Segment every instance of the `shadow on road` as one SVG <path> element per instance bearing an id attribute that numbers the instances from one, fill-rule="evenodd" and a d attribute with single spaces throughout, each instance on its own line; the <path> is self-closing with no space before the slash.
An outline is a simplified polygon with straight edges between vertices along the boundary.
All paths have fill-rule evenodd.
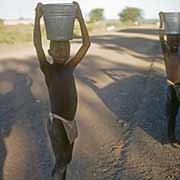
<path id="1" fill-rule="evenodd" d="M 158 30 L 157 29 L 145 28 L 132 28 L 128 29 L 123 29 L 117 32 L 131 33 L 132 35 L 133 33 L 138 34 L 153 35 L 158 35 Z"/>
<path id="2" fill-rule="evenodd" d="M 1 160 L 0 164 L 1 168 L 1 178 L 3 178 L 3 166 L 8 152 L 7 151 L 4 140 L 5 138 L 9 137 L 10 134 L 14 124 L 16 123 L 16 115 L 18 111 L 22 109 L 25 104 L 22 100 L 23 97 L 26 98 L 29 98 L 24 95 L 30 92 L 31 80 L 27 85 L 26 80 L 26 76 L 22 74 L 20 74 L 10 70 L 11 71 L 7 71 L 4 73 L 0 73 L 0 84 L 1 88 L 0 97 L 0 110 L 1 108 L 0 115 L 0 120 L 1 118 L 0 125 L 0 130 L 1 134 L 0 135 L 1 142 L 0 144 Z M 0 67 L 3 67 L 3 63 L 1 63 Z M 22 92 L 25 93 L 25 94 L 21 94 Z M 31 94 L 30 97 L 32 97 Z"/>
<path id="3" fill-rule="evenodd" d="M 126 50 L 129 50 L 135 53 L 137 53 L 141 55 L 152 56 L 154 56 L 154 52 L 150 50 L 149 51 L 149 47 L 153 47 L 152 46 L 159 41 L 155 40 L 142 37 L 126 37 L 119 35 L 103 35 L 99 36 L 94 36 L 91 38 L 93 43 L 99 44 L 103 48 L 110 50 L 114 50 L 119 52 L 120 53 L 126 52 Z"/>
<path id="4" fill-rule="evenodd" d="M 152 46 L 156 45 L 158 49 L 159 45 L 159 41 L 155 39 L 152 39 L 152 37 L 145 36 L 143 37 L 138 36 L 128 37 L 128 34 L 136 34 L 136 33 L 144 35 L 156 35 L 158 34 L 156 29 L 137 29 L 133 28 L 135 29 L 127 29 L 119 31 L 120 32 L 124 32 L 123 36 L 121 33 L 112 33 L 101 35 L 97 35 L 91 36 L 91 42 L 99 45 L 103 48 L 107 49 L 108 50 L 113 50 L 119 53 L 122 53 L 127 52 L 127 53 L 133 55 L 131 56 L 136 56 L 136 58 L 141 58 L 141 56 L 149 56 L 148 59 L 151 56 L 153 59 L 155 56 L 155 52 L 149 48 L 154 47 Z M 72 42 L 74 43 L 80 43 L 82 42 L 76 39 Z M 161 53 L 159 50 L 159 54 L 156 54 L 156 57 L 161 55 Z M 127 37 L 126 35 L 127 33 Z"/>
<path id="5" fill-rule="evenodd" d="M 18 179 L 18 175 L 22 179 L 32 180 L 33 179 L 43 179 L 48 177 L 47 168 L 50 172 L 50 155 L 47 140 L 47 136 L 45 130 L 45 113 L 49 113 L 47 111 L 47 101 L 37 101 L 33 94 L 31 89 L 34 82 L 30 76 L 30 74 L 36 73 L 38 65 L 34 63 L 31 58 L 24 61 L 17 59 L 9 59 L 1 60 L 0 63 L 1 70 L 0 71 L 0 115 L 0 155 L 0 166 L 1 180 L 3 177 L 3 171 L 5 159 L 7 165 L 5 173 L 7 179 L 13 170 L 16 176 L 14 179 Z M 7 149 L 6 144 L 11 144 L 10 145 L 10 148 Z M 5 142 L 6 138 L 8 138 L 6 143 Z M 42 110 L 44 113 L 41 113 Z"/>
<path id="6" fill-rule="evenodd" d="M 165 143 L 166 132 L 164 116 L 164 91 L 165 81 L 164 74 L 159 72 L 152 72 L 150 73 L 146 70 L 136 67 L 119 63 L 114 63 L 112 68 L 102 68 L 95 62 L 101 62 L 105 63 L 109 61 L 101 57 L 95 56 L 88 56 L 86 61 L 82 65 L 76 73 L 77 78 L 91 88 L 103 102 L 109 110 L 115 114 L 118 120 L 122 120 L 123 123 L 132 124 L 139 127 L 156 140 L 161 143 Z M 102 88 L 99 88 L 95 79 L 97 74 L 103 74 L 112 80 L 113 82 L 109 84 Z M 86 75 L 88 73 L 85 71 L 86 67 L 90 68 L 90 74 Z M 130 76 L 126 76 L 127 72 L 131 74 Z M 151 78 L 147 78 L 148 75 Z"/>

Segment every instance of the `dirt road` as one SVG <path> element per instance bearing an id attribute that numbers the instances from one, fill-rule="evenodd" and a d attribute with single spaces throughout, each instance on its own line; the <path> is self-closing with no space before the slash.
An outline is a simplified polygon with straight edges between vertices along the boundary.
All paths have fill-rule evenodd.
<path id="1" fill-rule="evenodd" d="M 143 27 L 124 30 L 117 32 L 110 32 L 102 35 L 92 36 L 92 46 L 88 54 L 82 63 L 77 69 L 75 73 L 79 96 L 79 103 L 77 117 L 80 134 L 75 147 L 73 160 L 68 171 L 68 180 L 157 180 L 180 179 L 180 149 L 171 147 L 167 142 L 166 134 L 165 103 L 164 99 L 165 79 L 164 67 L 156 29 L 153 27 Z M 50 175 L 53 164 L 53 158 L 48 138 L 45 129 L 49 111 L 48 102 L 48 96 L 42 73 L 40 71 L 33 47 L 30 44 L 24 45 L 0 47 L 0 148 L 0 172 L 4 180 L 51 180 Z M 73 52 L 79 47 L 79 41 L 73 43 Z"/>

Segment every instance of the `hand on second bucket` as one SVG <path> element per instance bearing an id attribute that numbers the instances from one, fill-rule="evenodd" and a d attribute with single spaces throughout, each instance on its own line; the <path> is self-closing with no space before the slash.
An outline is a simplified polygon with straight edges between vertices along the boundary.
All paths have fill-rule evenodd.
<path id="1" fill-rule="evenodd" d="M 73 2 L 73 5 L 74 3 L 77 7 L 77 11 L 76 16 L 78 20 L 84 19 L 83 18 L 82 13 L 78 2 Z"/>
<path id="2" fill-rule="evenodd" d="M 36 11 L 36 15 L 39 19 L 40 18 L 43 16 L 42 3 L 38 3 L 35 10 Z"/>

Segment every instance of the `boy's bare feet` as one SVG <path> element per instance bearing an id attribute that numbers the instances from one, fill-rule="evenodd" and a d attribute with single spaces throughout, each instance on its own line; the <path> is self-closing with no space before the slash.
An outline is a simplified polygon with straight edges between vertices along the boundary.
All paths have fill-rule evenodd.
<path id="1" fill-rule="evenodd" d="M 58 169 L 54 169 L 52 173 L 53 180 L 65 180 L 66 178 L 66 168 L 60 168 Z"/>
<path id="2" fill-rule="evenodd" d="M 169 137 L 169 141 L 171 145 L 175 148 L 176 148 L 180 147 L 180 140 L 179 139 L 175 139 L 177 138 L 173 136 L 171 137 Z"/>

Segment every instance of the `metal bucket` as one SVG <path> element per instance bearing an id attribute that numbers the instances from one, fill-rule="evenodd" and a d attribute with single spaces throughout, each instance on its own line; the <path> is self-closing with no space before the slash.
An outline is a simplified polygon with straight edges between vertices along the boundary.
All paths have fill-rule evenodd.
<path id="1" fill-rule="evenodd" d="M 44 4 L 43 7 L 43 16 L 44 18 L 45 26 L 47 37 L 48 40 L 52 40 L 56 41 L 61 40 L 65 41 L 66 40 L 71 40 L 73 37 L 73 33 L 74 25 L 76 14 L 76 9 L 77 9 L 76 5 L 75 5 L 71 3 L 67 3 L 65 4 Z"/>
<path id="2" fill-rule="evenodd" d="M 164 21 L 165 34 L 180 34 L 180 13 L 163 13 Z"/>

